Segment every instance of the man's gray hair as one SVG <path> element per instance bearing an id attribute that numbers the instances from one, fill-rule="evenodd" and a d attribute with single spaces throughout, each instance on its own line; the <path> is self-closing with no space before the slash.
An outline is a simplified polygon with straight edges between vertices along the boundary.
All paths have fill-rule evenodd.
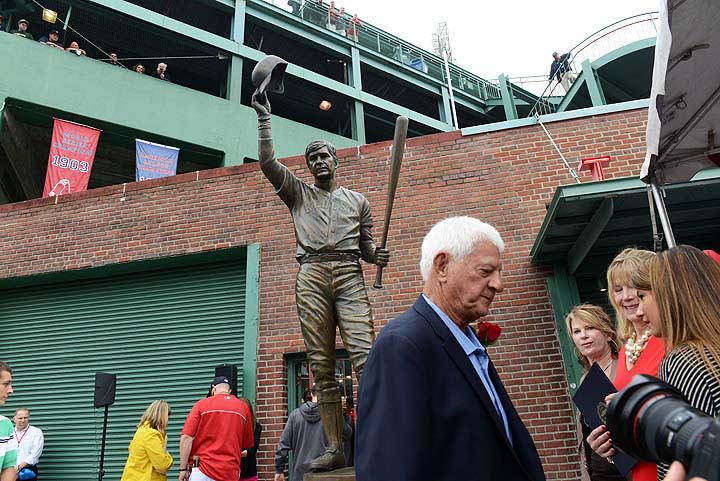
<path id="1" fill-rule="evenodd" d="M 487 241 L 493 244 L 502 253 L 504 249 L 504 243 L 499 233 L 494 227 L 475 218 L 467 216 L 460 216 L 447 218 L 435 224 L 424 238 L 421 250 L 420 270 L 424 281 L 428 280 L 435 256 L 442 252 L 449 254 L 450 258 L 457 261 L 470 254 L 477 243 L 481 241 Z"/>

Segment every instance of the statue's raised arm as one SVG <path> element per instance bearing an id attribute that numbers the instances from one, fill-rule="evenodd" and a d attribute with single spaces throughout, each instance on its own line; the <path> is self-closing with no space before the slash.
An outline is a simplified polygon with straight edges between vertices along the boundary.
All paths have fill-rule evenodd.
<path id="1" fill-rule="evenodd" d="M 258 121 L 258 153 L 260 165 L 263 172 L 278 191 L 283 183 L 286 175 L 284 166 L 275 159 L 270 122 L 271 107 L 267 93 L 271 92 L 284 93 L 283 76 L 288 63 L 276 56 L 269 55 L 265 57 L 257 64 L 252 73 L 252 81 L 256 89 L 251 98 L 251 105 L 257 113 Z"/>

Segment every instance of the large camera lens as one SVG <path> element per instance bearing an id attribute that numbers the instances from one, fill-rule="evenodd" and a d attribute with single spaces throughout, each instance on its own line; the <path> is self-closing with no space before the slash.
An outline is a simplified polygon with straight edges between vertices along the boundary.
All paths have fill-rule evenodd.
<path id="1" fill-rule="evenodd" d="M 615 445 L 625 452 L 642 458 L 649 461 L 670 463 L 675 460 L 681 461 L 687 467 L 692 462 L 694 445 L 713 421 L 710 417 L 691 407 L 678 390 L 648 375 L 637 375 L 629 385 L 612 399 L 608 407 L 608 427 Z"/>

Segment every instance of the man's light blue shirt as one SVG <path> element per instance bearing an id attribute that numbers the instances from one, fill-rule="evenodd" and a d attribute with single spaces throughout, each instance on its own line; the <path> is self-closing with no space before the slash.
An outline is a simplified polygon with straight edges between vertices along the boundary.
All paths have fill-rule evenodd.
<path id="1" fill-rule="evenodd" d="M 488 369 L 489 359 L 484 346 L 480 343 L 472 329 L 468 328 L 464 332 L 437 306 L 426 296 L 423 293 L 423 298 L 441 319 L 448 328 L 458 342 L 469 359 L 481 380 L 498 414 L 501 418 L 503 422 L 508 440 L 512 443 L 512 439 L 506 414 L 503 407 L 498 394 L 490 379 Z"/>

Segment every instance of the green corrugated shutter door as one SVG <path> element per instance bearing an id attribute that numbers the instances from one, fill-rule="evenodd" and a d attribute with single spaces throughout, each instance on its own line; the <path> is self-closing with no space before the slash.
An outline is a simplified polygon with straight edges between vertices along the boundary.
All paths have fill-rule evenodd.
<path id="1" fill-rule="evenodd" d="M 13 367 L 15 392 L 0 409 L 1 414 L 11 417 L 17 407 L 26 406 L 31 410 L 31 423 L 44 430 L 45 447 L 40 464 L 42 480 L 97 480 L 104 409 L 93 409 L 95 371 L 106 371 L 117 375 L 116 403 L 110 407 L 105 461 L 106 481 L 119 481 L 127 455 L 127 448 L 139 419 L 149 403 L 156 399 L 168 400 L 173 411 L 170 421 L 168 446 L 176 462 L 168 477 L 177 477 L 178 444 L 182 424 L 193 403 L 206 395 L 216 365 L 224 363 L 237 364 L 239 377 L 242 373 L 245 294 L 245 261 L 238 260 L 4 291 L 0 292 L 0 314 L 3 336 L 0 346 L 0 357 Z"/>

